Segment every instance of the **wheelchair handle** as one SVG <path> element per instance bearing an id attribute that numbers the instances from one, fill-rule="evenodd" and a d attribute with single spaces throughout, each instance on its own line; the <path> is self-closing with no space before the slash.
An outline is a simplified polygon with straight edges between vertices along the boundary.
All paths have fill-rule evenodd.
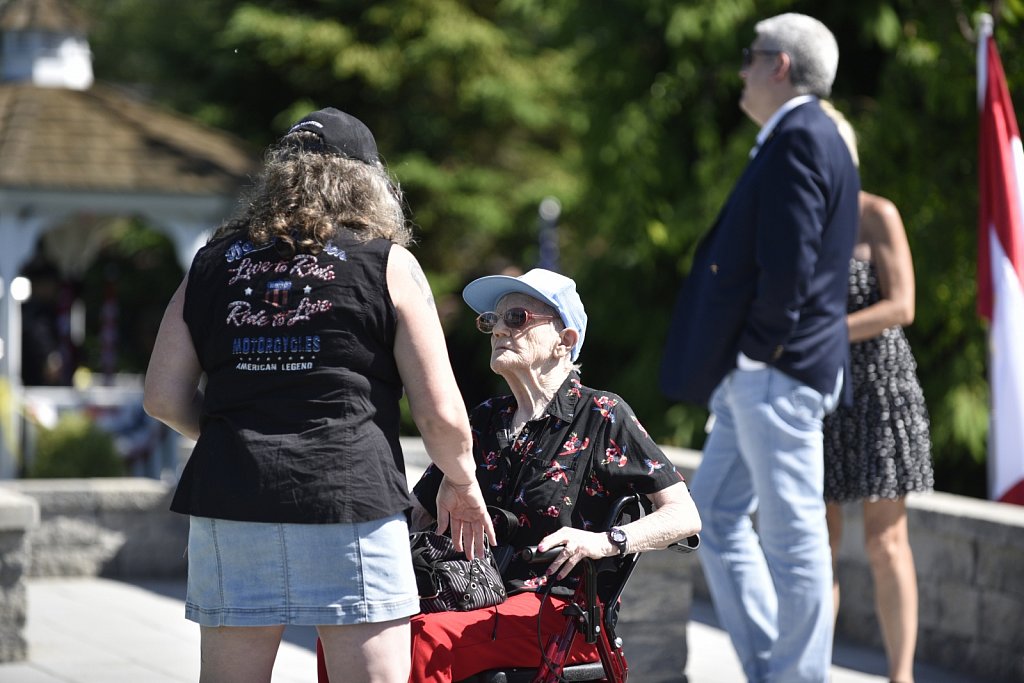
<path id="1" fill-rule="evenodd" d="M 700 545 L 700 539 L 698 534 L 694 534 L 679 541 L 673 543 L 666 548 L 669 550 L 681 553 L 689 553 L 698 549 Z"/>
<path id="2" fill-rule="evenodd" d="M 645 515 L 640 494 L 631 494 L 619 498 L 614 502 L 607 517 L 606 529 L 620 522 L 623 514 L 629 506 L 635 506 L 636 519 Z M 520 559 L 529 564 L 546 564 L 554 560 L 562 550 L 562 546 L 556 546 L 541 553 L 537 553 L 537 546 L 526 546 L 519 553 Z M 680 552 L 686 552 L 696 548 L 695 544 L 692 548 L 679 548 Z M 678 542 L 680 544 L 686 544 L 690 539 Z"/>
<path id="3" fill-rule="evenodd" d="M 525 546 L 519 553 L 520 559 L 529 564 L 544 564 L 549 563 L 555 559 L 563 549 L 563 546 L 555 546 L 543 552 L 537 552 L 537 546 Z"/>

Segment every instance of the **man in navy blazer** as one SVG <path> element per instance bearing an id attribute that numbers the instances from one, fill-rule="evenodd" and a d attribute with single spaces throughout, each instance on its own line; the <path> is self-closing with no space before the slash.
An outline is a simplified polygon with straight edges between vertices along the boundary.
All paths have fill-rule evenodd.
<path id="1" fill-rule="evenodd" d="M 822 683 L 828 679 L 832 640 L 831 564 L 824 510 L 822 418 L 836 406 L 847 374 L 849 342 L 846 324 L 847 271 L 857 230 L 859 177 L 846 145 L 817 100 L 829 96 L 838 65 L 838 47 L 832 33 L 815 18 L 785 13 L 757 23 L 755 41 L 744 51 L 742 109 L 761 129 L 750 160 L 712 228 L 699 245 L 672 318 L 661 374 L 661 388 L 670 398 L 710 405 L 712 427 L 691 488 L 703 521 L 701 560 L 718 616 L 731 637 L 749 681 Z M 756 532 L 749 515 L 757 510 Z"/>

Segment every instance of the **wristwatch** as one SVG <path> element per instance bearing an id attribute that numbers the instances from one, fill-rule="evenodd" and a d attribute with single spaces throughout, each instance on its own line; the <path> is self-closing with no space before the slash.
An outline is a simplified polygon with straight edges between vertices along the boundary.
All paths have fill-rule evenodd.
<path id="1" fill-rule="evenodd" d="M 607 531 L 608 540 L 619 550 L 619 555 L 623 555 L 626 554 L 627 542 L 627 537 L 625 531 L 619 527 L 613 527 Z"/>

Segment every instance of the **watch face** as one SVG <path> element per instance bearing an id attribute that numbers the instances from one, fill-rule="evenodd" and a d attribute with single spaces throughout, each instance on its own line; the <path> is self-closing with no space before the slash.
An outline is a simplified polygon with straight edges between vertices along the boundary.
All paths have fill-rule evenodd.
<path id="1" fill-rule="evenodd" d="M 626 550 L 626 543 L 627 541 L 625 532 L 621 528 L 615 527 L 610 529 L 608 533 L 610 541 L 618 548 L 620 554 L 624 554 Z"/>

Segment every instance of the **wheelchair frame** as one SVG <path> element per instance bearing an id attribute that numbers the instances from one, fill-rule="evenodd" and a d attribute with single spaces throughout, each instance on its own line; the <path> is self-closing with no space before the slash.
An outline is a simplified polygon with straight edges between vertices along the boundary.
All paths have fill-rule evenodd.
<path id="1" fill-rule="evenodd" d="M 622 649 L 622 639 L 615 635 L 621 594 L 642 553 L 634 553 L 621 557 L 603 558 L 597 561 L 586 558 L 578 564 L 581 580 L 566 611 L 571 616 L 560 634 L 551 636 L 547 645 L 539 668 L 516 668 L 494 669 L 479 673 L 459 683 L 561 683 L 565 681 L 605 681 L 609 683 L 626 683 L 628 676 L 628 665 Z M 581 634 L 589 644 L 596 644 L 601 662 L 565 666 L 576 634 Z M 636 513 L 629 521 L 645 516 L 640 494 L 633 494 L 618 499 L 609 514 L 607 528 L 622 522 L 627 506 L 636 505 Z M 541 554 L 535 554 L 534 549 L 528 548 L 521 553 L 525 560 L 539 563 L 551 560 L 561 550 L 556 548 Z M 691 552 L 699 547 L 699 536 L 693 535 L 668 547 L 679 552 Z M 599 589 L 599 574 L 612 573 L 614 578 L 605 584 L 611 592 L 602 598 Z"/>
<path id="2" fill-rule="evenodd" d="M 561 633 L 550 636 L 539 667 L 524 668 L 508 667 L 480 672 L 457 683 L 553 683 L 595 681 L 611 683 L 627 683 L 628 665 L 622 649 L 623 643 L 615 634 L 621 595 L 642 553 L 632 553 L 627 555 L 593 560 L 586 558 L 573 570 L 581 573 L 581 579 L 565 612 L 569 616 Z M 606 528 L 643 517 L 645 513 L 642 497 L 637 493 L 617 499 L 609 513 Z M 566 666 L 574 639 L 579 633 L 588 643 L 596 645 L 601 661 Z M 538 563 L 549 562 L 561 549 L 555 548 L 540 554 L 533 548 L 525 548 L 520 555 L 527 561 Z M 696 550 L 699 545 L 699 537 L 695 535 L 671 545 L 667 549 L 687 553 Z M 318 673 L 326 677 L 326 670 L 322 669 L 322 650 L 318 639 Z M 603 581 L 604 575 L 611 575 L 610 579 Z M 635 511 L 626 509 L 635 505 Z"/>
<path id="3" fill-rule="evenodd" d="M 587 643 L 596 645 L 600 658 L 605 680 L 609 683 L 625 683 L 628 675 L 628 665 L 622 650 L 622 640 L 615 636 L 614 628 L 617 621 L 618 595 L 625 584 L 625 580 L 619 582 L 619 588 L 606 604 L 597 593 L 598 570 L 596 562 L 587 558 L 580 563 L 582 576 L 571 603 L 566 611 L 572 618 L 568 620 L 561 634 L 551 637 L 533 683 L 559 683 L 564 680 L 565 662 L 569 655 L 573 641 L 578 633 L 582 634 Z M 639 554 L 633 554 L 622 561 L 629 567 L 617 569 L 624 580 L 628 577 L 639 558 Z M 584 665 L 579 674 L 586 676 L 584 670 L 594 668 Z M 607 609 L 607 604 L 615 605 L 612 609 Z M 585 677 L 574 680 L 589 680 Z"/>

